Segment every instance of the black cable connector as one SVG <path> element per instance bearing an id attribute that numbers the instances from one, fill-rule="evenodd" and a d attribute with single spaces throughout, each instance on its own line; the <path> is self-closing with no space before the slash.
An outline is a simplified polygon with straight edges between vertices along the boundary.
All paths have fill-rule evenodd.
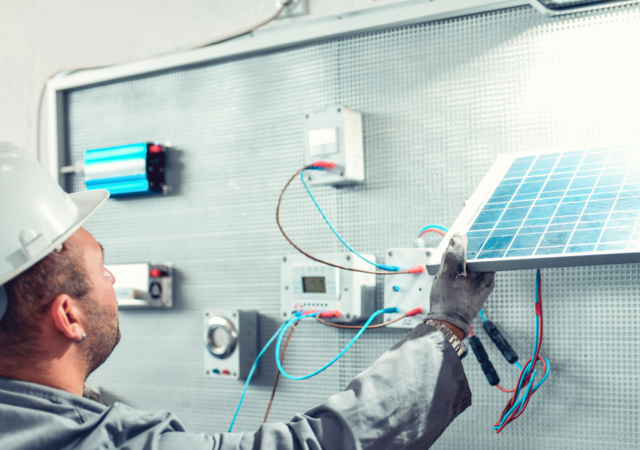
<path id="1" fill-rule="evenodd" d="M 469 339 L 469 343 L 490 385 L 493 386 L 499 384 L 500 380 L 479 338 L 475 336 L 471 336 Z"/>
<path id="2" fill-rule="evenodd" d="M 511 364 L 515 363 L 518 359 L 518 356 L 494 324 L 490 321 L 484 321 L 483 324 L 484 329 L 491 339 L 501 352 L 507 361 Z"/>

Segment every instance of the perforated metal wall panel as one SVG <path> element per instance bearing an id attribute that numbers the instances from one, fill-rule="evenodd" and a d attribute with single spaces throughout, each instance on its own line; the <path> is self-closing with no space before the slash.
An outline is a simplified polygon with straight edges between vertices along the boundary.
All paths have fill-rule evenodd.
<path id="1" fill-rule="evenodd" d="M 202 363 L 202 314 L 205 309 L 256 309 L 261 313 L 260 334 L 263 345 L 279 324 L 279 258 L 293 252 L 276 228 L 274 213 L 279 192 L 290 175 L 303 164 L 303 112 L 321 106 L 342 104 L 362 112 L 364 121 L 366 180 L 359 186 L 338 188 L 316 187 L 317 198 L 348 243 L 382 260 L 386 248 L 411 246 L 418 229 L 429 223 L 451 224 L 498 154 L 557 146 L 591 146 L 636 141 L 639 136 L 640 72 L 636 49 L 640 38 L 640 10 L 636 6 L 550 19 L 527 7 L 370 33 L 187 68 L 68 93 L 69 162 L 77 161 L 86 149 L 155 140 L 173 142 L 167 177 L 174 190 L 170 195 L 110 200 L 86 225 L 105 246 L 107 264 L 167 261 L 175 263 L 175 310 L 121 312 L 122 341 L 108 362 L 89 379 L 109 394 L 139 409 L 174 411 L 191 431 L 212 433 L 228 427 L 242 389 L 242 382 L 205 380 Z M 545 333 L 542 354 L 550 360 L 553 372 L 524 415 L 497 437 L 491 428 L 509 397 L 488 385 L 473 356 L 463 361 L 474 396 L 473 406 L 454 422 L 434 447 L 442 449 L 638 449 L 640 387 L 637 380 L 640 309 L 638 305 L 639 265 L 543 270 Z M 401 330 L 369 331 L 336 365 L 317 377 L 300 383 L 282 379 L 270 420 L 287 420 L 336 392 L 404 334 Z M 534 271 L 500 273 L 484 312 L 499 326 L 523 360 L 532 351 L 534 335 Z M 354 333 L 303 323 L 294 334 L 284 365 L 295 375 L 320 367 L 343 347 Z M 293 239 L 310 252 L 342 251 L 298 183 L 284 199 L 283 220 Z M 276 371 L 272 352 L 266 355 L 235 426 L 237 431 L 254 430 L 262 421 Z M 477 323 L 476 327 L 505 386 L 514 385 L 518 371 L 504 361 Z M 85 189 L 77 175 L 67 185 L 72 192 Z M 437 245 L 437 234 L 426 243 Z"/>

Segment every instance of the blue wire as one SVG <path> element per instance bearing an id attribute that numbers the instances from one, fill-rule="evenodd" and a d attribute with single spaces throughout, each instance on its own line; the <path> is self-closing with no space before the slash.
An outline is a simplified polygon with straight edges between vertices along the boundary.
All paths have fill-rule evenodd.
<path id="1" fill-rule="evenodd" d="M 293 318 L 289 318 L 280 326 L 276 332 L 270 339 L 258 355 L 251 369 L 246 382 L 238 405 L 229 429 L 229 432 L 231 432 L 235 423 L 237 417 L 245 396 L 246 392 L 259 361 L 268 348 L 272 343 L 278 335 L 279 331 L 289 322 L 293 320 Z M 297 318 L 297 316 L 305 317 L 305 311 L 295 313 Z"/>
<path id="2" fill-rule="evenodd" d="M 229 432 L 232 432 L 232 430 L 243 402 L 246 392 L 259 361 L 268 348 L 272 343 L 278 335 L 279 331 L 292 319 L 290 318 L 281 325 L 276 332 L 270 339 L 258 355 L 251 369 L 246 381 L 241 397 L 229 429 Z"/>
<path id="3" fill-rule="evenodd" d="M 442 226 L 438 225 L 429 225 L 423 228 L 422 228 L 418 234 L 418 238 L 419 237 L 421 233 L 428 229 L 434 228 L 439 229 L 445 232 L 446 234 L 448 231 L 448 229 Z"/>
<path id="4" fill-rule="evenodd" d="M 522 371 L 523 369 L 519 362 L 518 361 L 515 361 L 514 363 L 518 369 Z"/>
<path id="5" fill-rule="evenodd" d="M 280 330 L 276 346 L 276 360 L 277 366 L 281 374 L 292 380 L 302 380 L 310 378 L 320 373 L 329 367 L 345 354 L 347 350 L 351 347 L 367 328 L 373 320 L 379 315 L 385 313 L 397 313 L 399 310 L 395 308 L 386 308 L 373 313 L 354 337 L 344 349 L 335 357 L 331 361 L 321 368 L 307 375 L 298 377 L 292 376 L 286 373 L 282 367 L 280 360 L 280 346 L 282 338 L 287 328 L 297 321 L 302 319 L 304 317 L 298 317 L 294 318 L 290 321 L 286 322 Z M 319 312 L 307 315 L 306 317 L 315 316 L 321 313 Z"/>
<path id="6" fill-rule="evenodd" d="M 382 264 L 378 264 L 370 261 L 360 254 L 355 250 L 347 243 L 345 241 L 333 226 L 329 220 L 316 200 L 314 196 L 306 183 L 304 178 L 305 170 L 303 170 L 301 174 L 301 180 L 306 190 L 313 201 L 315 205 L 327 224 L 335 235 L 342 243 L 346 247 L 353 253 L 366 262 L 380 269 L 395 272 L 399 271 L 399 266 L 391 266 Z M 314 168 L 310 168 L 314 170 Z"/>
<path id="7" fill-rule="evenodd" d="M 481 308 L 479 311 L 479 314 L 483 322 L 486 322 L 486 319 L 482 310 Z"/>
<path id="8" fill-rule="evenodd" d="M 498 430 L 517 408 L 520 410 L 524 407 L 525 400 L 537 390 L 544 382 L 547 378 L 550 372 L 550 364 L 547 359 L 543 357 L 546 365 L 546 370 L 544 376 L 536 385 L 532 387 L 537 372 L 535 369 L 532 375 L 522 398 L 520 398 L 504 416 L 499 426 L 494 426 L 494 430 Z M 536 350 L 538 346 L 540 326 L 540 317 L 536 315 L 536 328 L 535 343 L 532 358 L 525 368 L 516 392 L 516 399 L 519 395 L 522 387 L 522 383 L 533 366 Z M 539 303 L 538 288 L 540 277 L 540 270 L 538 269 L 536 274 L 535 303 Z M 519 364 L 515 363 L 521 368 Z"/>

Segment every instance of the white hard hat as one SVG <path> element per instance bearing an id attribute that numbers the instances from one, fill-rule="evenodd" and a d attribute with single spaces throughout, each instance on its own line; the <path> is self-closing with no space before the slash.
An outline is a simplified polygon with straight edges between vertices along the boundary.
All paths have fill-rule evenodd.
<path id="1" fill-rule="evenodd" d="M 97 209 L 110 196 L 107 190 L 96 190 L 67 194 L 31 154 L 8 143 L 0 142 L 0 253 L 0 291 L 5 291 L 2 285 L 40 261 L 70 237 Z M 0 319 L 4 314 L 6 303 L 6 293 L 0 292 Z"/>

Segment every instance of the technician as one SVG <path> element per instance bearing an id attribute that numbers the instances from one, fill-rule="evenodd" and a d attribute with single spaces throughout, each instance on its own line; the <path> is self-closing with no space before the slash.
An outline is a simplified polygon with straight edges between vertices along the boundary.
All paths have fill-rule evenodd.
<path id="1" fill-rule="evenodd" d="M 466 238 L 455 236 L 450 242 L 431 294 L 430 324 L 420 324 L 341 391 L 305 413 L 295 415 L 289 423 L 264 423 L 256 432 L 207 435 L 188 433 L 178 418 L 168 412 L 140 412 L 117 402 L 109 407 L 82 396 L 85 379 L 106 360 L 120 339 L 117 303 L 113 287 L 114 277 L 103 265 L 103 249 L 82 225 L 108 197 L 107 191 L 89 191 L 67 195 L 29 153 L 8 144 L 0 143 L 0 333 L 0 449 L 88 449 L 171 450 L 292 449 L 424 449 L 430 447 L 450 423 L 471 404 L 471 395 L 460 359 L 464 349 L 459 341 L 468 335 L 469 325 L 494 287 L 493 273 L 466 273 Z"/>

